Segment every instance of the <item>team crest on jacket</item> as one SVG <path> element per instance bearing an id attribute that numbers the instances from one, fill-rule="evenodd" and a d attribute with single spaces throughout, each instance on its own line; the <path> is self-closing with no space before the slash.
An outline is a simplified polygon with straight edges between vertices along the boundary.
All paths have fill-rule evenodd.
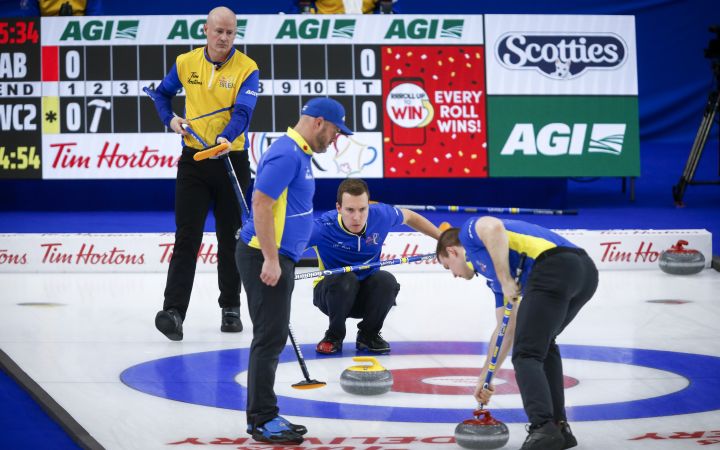
<path id="1" fill-rule="evenodd" d="M 378 243 L 379 233 L 375 232 L 376 233 L 372 233 L 372 235 L 366 237 L 365 241 L 366 245 L 378 245 Z"/>
<path id="2" fill-rule="evenodd" d="M 218 85 L 223 88 L 232 89 L 234 85 L 233 79 L 224 77 L 225 76 L 221 76 L 218 81 Z"/>

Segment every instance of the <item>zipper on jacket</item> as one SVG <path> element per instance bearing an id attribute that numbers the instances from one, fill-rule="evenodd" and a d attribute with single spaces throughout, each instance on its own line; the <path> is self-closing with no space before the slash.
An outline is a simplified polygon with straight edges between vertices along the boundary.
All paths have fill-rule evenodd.
<path id="1" fill-rule="evenodd" d="M 215 66 L 214 64 L 210 64 L 212 65 L 212 69 L 211 76 L 208 83 L 207 88 L 210 89 L 212 85 L 213 80 L 215 71 Z"/>

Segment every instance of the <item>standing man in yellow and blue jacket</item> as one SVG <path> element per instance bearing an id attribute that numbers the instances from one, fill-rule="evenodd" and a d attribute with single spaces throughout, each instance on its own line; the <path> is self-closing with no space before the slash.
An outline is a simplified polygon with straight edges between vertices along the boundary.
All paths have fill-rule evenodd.
<path id="1" fill-rule="evenodd" d="M 250 317 L 253 324 L 253 338 L 249 354 L 247 391 L 247 431 L 256 441 L 273 443 L 300 444 L 307 429 L 301 425 L 292 424 L 280 416 L 274 389 L 275 376 L 280 354 L 287 342 L 295 266 L 305 249 L 313 227 L 313 200 L 315 185 L 311 164 L 312 153 L 324 153 L 340 134 L 349 135 L 354 133 L 344 124 L 345 112 L 341 103 L 329 98 L 313 98 L 303 107 L 298 123 L 272 144 L 259 161 L 252 199 L 252 213 L 242 230 L 236 251 L 237 266 L 246 289 Z"/>
<path id="2" fill-rule="evenodd" d="M 176 225 L 175 244 L 168 272 L 163 310 L 157 313 L 155 325 L 170 340 L 180 341 L 183 337 L 183 325 L 188 307 L 207 213 L 212 202 L 216 225 L 216 234 L 218 242 L 218 261 L 219 305 L 222 309 L 221 318 L 221 332 L 242 332 L 240 313 L 240 280 L 234 260 L 235 236 L 241 225 L 240 207 L 222 160 L 194 161 L 193 155 L 205 146 L 182 128 L 187 125 L 208 145 L 225 142 L 230 144 L 229 154 L 216 157 L 228 157 L 238 177 L 242 190 L 246 190 L 250 181 L 247 132 L 256 103 L 259 81 L 259 71 L 256 62 L 233 47 L 237 26 L 236 13 L 225 7 L 217 7 L 210 11 L 204 29 L 207 39 L 207 45 L 178 56 L 174 65 L 155 91 L 150 92 L 162 122 L 182 137 L 183 143 L 182 155 L 178 164 L 175 198 L 175 217 Z M 183 117 L 173 114 L 171 100 L 182 87 L 186 93 L 185 109 Z"/>
<path id="3" fill-rule="evenodd" d="M 470 218 L 459 228 L 447 229 L 439 238 L 436 253 L 439 262 L 455 276 L 470 280 L 477 274 L 486 278 L 488 285 L 494 293 L 497 325 L 490 342 L 493 346 L 501 329 L 506 302 L 515 302 L 520 295 L 522 285 L 523 299 L 512 311 L 504 340 L 498 353 L 495 371 L 499 369 L 511 346 L 513 350 L 512 361 L 524 408 L 530 422 L 529 433 L 520 450 L 559 450 L 575 447 L 577 442 L 567 423 L 565 405 L 562 361 L 556 338 L 574 318 L 596 291 L 598 284 L 598 272 L 593 261 L 585 251 L 551 230 L 524 221 L 503 219 L 486 216 Z M 491 385 L 485 390 L 484 383 L 491 358 L 488 354 L 474 395 L 479 403 L 487 404 L 495 390 Z M 519 287 L 512 276 L 517 271 L 523 252 L 526 256 Z"/>

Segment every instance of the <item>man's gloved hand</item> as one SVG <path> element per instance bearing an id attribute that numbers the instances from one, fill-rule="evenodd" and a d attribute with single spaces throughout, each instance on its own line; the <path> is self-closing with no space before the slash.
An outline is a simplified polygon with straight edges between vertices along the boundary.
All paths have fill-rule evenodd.
<path id="1" fill-rule="evenodd" d="M 230 142 L 225 138 L 221 136 L 218 136 L 216 140 L 216 144 L 226 143 L 229 145 L 226 149 L 219 152 L 213 156 L 210 157 L 210 159 L 218 159 L 223 156 L 227 154 L 231 151 L 230 144 Z"/>

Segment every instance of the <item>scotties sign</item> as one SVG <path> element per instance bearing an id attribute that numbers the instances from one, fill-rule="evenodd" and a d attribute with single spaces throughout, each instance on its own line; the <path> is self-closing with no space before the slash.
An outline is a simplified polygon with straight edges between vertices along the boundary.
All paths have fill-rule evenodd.
<path id="1" fill-rule="evenodd" d="M 598 34 L 575 34 L 571 33 L 553 34 L 510 32 L 500 37 L 496 47 L 496 55 L 501 64 L 508 69 L 523 69 L 536 70 L 547 77 L 559 80 L 577 78 L 589 70 L 601 69 L 608 70 L 616 69 L 625 62 L 627 55 L 627 47 L 624 41 L 618 36 L 612 33 Z"/>

